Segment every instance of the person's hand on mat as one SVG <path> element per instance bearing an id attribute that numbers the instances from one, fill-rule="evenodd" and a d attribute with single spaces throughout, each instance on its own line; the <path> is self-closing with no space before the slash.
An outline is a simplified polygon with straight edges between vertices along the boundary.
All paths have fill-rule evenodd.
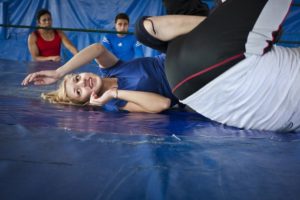
<path id="1" fill-rule="evenodd" d="M 100 106 L 104 105 L 109 101 L 114 98 L 117 98 L 117 94 L 118 94 L 117 88 L 112 88 L 110 89 L 105 92 L 104 92 L 99 98 L 95 92 L 92 92 L 89 103 L 91 105 Z"/>
<path id="2" fill-rule="evenodd" d="M 45 71 L 41 71 L 33 73 L 32 73 L 26 76 L 24 80 L 22 81 L 22 85 L 26 86 L 27 85 L 30 83 L 32 83 L 35 85 L 48 85 L 54 83 L 58 80 L 61 79 L 56 71 L 57 70 L 43 70 Z"/>

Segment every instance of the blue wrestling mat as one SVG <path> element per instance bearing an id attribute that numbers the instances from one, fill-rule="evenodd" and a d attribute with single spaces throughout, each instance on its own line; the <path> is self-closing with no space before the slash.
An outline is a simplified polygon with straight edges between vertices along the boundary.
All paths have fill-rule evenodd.
<path id="1" fill-rule="evenodd" d="M 209 200 L 220 199 L 232 200 L 237 199 L 279 199 L 298 200 L 300 196 L 300 133 L 281 133 L 241 130 L 224 126 L 210 121 L 197 114 L 174 110 L 159 114 L 119 113 L 105 112 L 100 109 L 57 105 L 50 104 L 40 99 L 40 92 L 53 89 L 56 85 L 40 87 L 35 86 L 21 87 L 21 82 L 27 73 L 44 68 L 51 69 L 56 68 L 58 64 L 48 63 L 20 62 L 5 60 L 0 60 L 0 175 L 0 200 L 19 200 L 23 199 L 38 200 L 56 200 L 139 199 L 159 200 L 166 199 L 205 199 Z"/>

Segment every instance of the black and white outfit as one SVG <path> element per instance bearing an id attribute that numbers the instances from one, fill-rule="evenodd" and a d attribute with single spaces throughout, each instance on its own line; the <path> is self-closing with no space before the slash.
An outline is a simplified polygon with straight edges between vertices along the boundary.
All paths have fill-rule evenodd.
<path id="1" fill-rule="evenodd" d="M 169 15 L 177 14 L 180 15 L 190 15 L 207 16 L 209 13 L 209 9 L 208 5 L 200 0 L 163 0 L 163 3 L 166 9 L 166 13 Z"/>
<path id="2" fill-rule="evenodd" d="M 293 0 L 228 0 L 223 3 L 213 12 L 204 21 L 188 34 L 177 37 L 166 45 L 166 70 L 169 81 L 174 93 L 180 100 L 202 115 L 221 123 L 241 128 L 280 131 L 300 131 L 300 48 L 289 48 L 273 45 L 292 4 Z M 142 23 L 138 21 L 137 25 Z"/>

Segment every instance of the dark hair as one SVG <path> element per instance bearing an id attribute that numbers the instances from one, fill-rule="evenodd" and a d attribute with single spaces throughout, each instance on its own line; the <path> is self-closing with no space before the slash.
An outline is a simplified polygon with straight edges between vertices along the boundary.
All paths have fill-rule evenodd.
<path id="1" fill-rule="evenodd" d="M 37 21 L 39 21 L 42 15 L 43 15 L 47 14 L 51 16 L 51 14 L 49 10 L 45 9 L 42 9 L 38 11 L 36 17 Z"/>
<path id="2" fill-rule="evenodd" d="M 116 23 L 118 19 L 124 19 L 128 21 L 129 24 L 129 18 L 127 14 L 125 13 L 118 13 L 120 14 L 116 15 L 115 19 L 115 23 Z"/>

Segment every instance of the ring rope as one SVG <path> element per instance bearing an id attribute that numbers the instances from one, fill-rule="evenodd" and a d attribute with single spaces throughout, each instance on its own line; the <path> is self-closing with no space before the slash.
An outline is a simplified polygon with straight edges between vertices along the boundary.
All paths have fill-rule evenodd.
<path id="1" fill-rule="evenodd" d="M 86 29 L 74 28 L 70 28 L 52 27 L 44 27 L 34 26 L 20 25 L 4 24 L 0 24 L 0 27 L 13 28 L 23 28 L 36 29 L 57 30 L 69 31 L 84 32 L 91 32 L 106 33 L 123 34 L 133 34 L 133 32 L 121 32 L 109 30 L 93 29 Z"/>
<path id="2" fill-rule="evenodd" d="M 71 28 L 51 27 L 42 27 L 36 26 L 18 25 L 4 24 L 0 24 L 0 27 L 11 28 L 22 28 L 37 29 L 41 29 L 52 30 L 50 29 L 57 30 L 67 31 L 82 32 L 91 32 L 104 33 L 121 34 L 133 34 L 133 32 L 121 32 L 109 30 L 97 29 L 89 29 Z M 291 44 L 300 44 L 300 41 L 284 40 L 279 40 L 278 43 Z M 295 33 L 298 34 L 300 35 L 300 33 Z"/>

